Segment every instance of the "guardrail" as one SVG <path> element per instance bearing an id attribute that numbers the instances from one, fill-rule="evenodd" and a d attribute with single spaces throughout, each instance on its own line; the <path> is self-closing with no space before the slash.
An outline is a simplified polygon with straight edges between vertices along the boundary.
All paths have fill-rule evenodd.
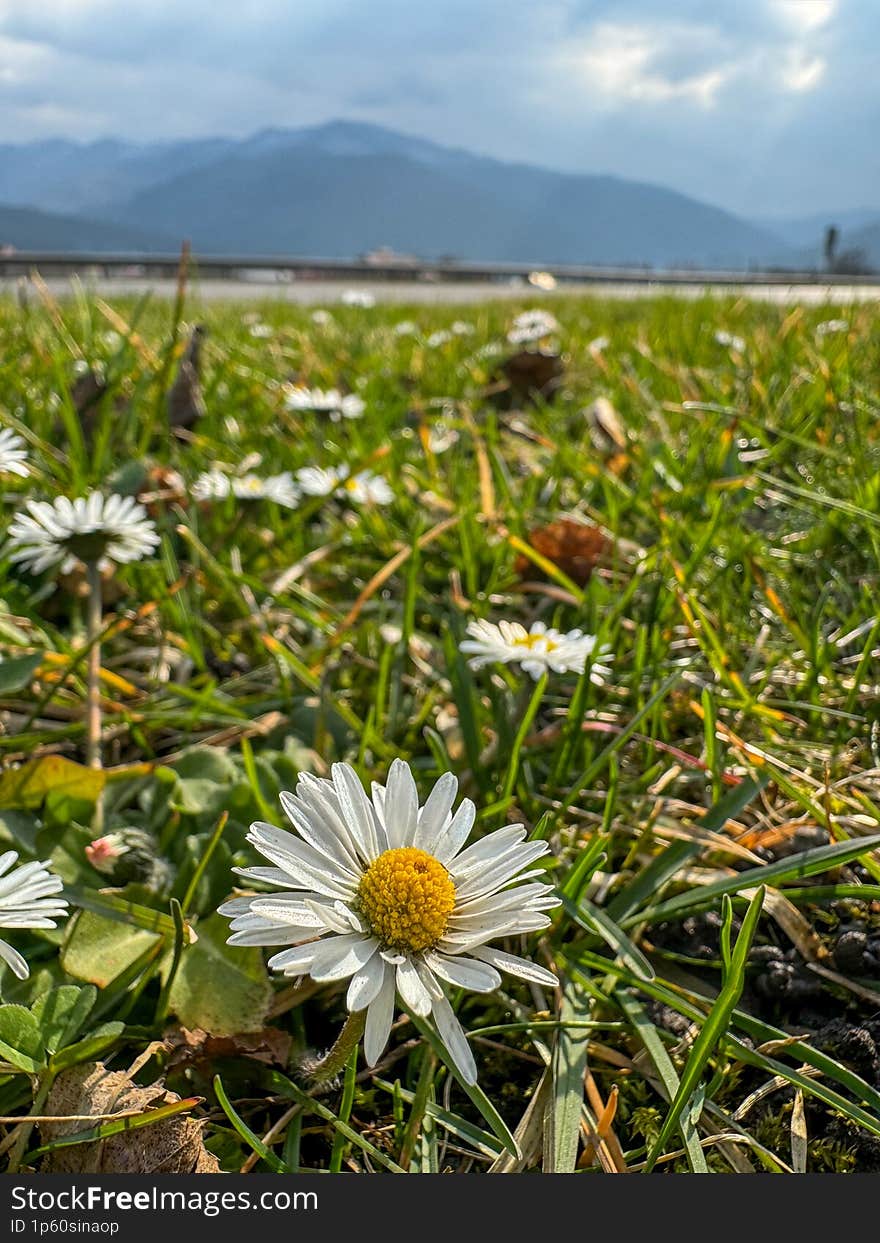
<path id="1" fill-rule="evenodd" d="M 586 265 L 549 265 L 455 261 L 378 262 L 274 255 L 192 255 L 189 260 L 191 277 L 201 279 L 289 281 L 394 282 L 494 282 L 528 278 L 538 269 L 551 275 L 557 283 L 617 283 L 659 285 L 849 285 L 880 286 L 880 273 L 853 275 L 815 271 L 679 269 Z M 146 277 L 175 278 L 181 261 L 178 254 L 26 252 L 0 253 L 0 277 L 21 277 L 36 271 L 43 277 L 79 275 L 113 279 Z"/>

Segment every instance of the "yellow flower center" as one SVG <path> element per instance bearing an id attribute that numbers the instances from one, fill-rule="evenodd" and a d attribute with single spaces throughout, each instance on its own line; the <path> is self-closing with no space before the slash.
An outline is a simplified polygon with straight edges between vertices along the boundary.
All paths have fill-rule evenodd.
<path id="1" fill-rule="evenodd" d="M 416 953 L 432 947 L 442 938 L 455 905 L 455 888 L 447 870 L 431 855 L 413 846 L 387 850 L 375 860 L 363 875 L 358 888 L 357 905 L 371 932 L 385 948 Z"/>
<path id="2" fill-rule="evenodd" d="M 343 485 L 345 489 L 350 492 L 354 492 L 357 491 L 360 485 L 354 478 L 349 477 L 345 480 Z"/>
<path id="3" fill-rule="evenodd" d="M 539 644 L 543 643 L 545 652 L 549 653 L 557 649 L 559 645 L 544 634 L 540 633 L 528 634 L 523 637 L 518 637 L 513 640 L 513 645 L 527 648 L 529 650 L 534 650 Z"/>

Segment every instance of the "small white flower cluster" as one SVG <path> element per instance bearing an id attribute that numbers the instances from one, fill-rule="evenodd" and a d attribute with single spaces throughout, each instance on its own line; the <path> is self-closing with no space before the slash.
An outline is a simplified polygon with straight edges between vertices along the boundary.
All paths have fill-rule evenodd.
<path id="1" fill-rule="evenodd" d="M 360 504 L 388 505 L 394 500 L 394 493 L 385 479 L 366 469 L 352 476 L 345 465 L 331 468 L 307 467 L 300 469 L 296 475 L 297 485 L 303 494 L 315 497 L 335 496 Z"/>
<path id="2" fill-rule="evenodd" d="M 342 419 L 356 419 L 362 417 L 366 407 L 364 400 L 358 394 L 342 394 L 338 389 L 322 390 L 298 386 L 294 386 L 288 389 L 285 399 L 286 407 L 290 410 L 326 414 L 332 422 L 338 422 Z"/>
<path id="3" fill-rule="evenodd" d="M 715 343 L 723 347 L 730 349 L 738 353 L 743 353 L 746 348 L 746 341 L 741 337 L 720 328 L 714 335 Z"/>
<path id="4" fill-rule="evenodd" d="M 827 336 L 849 331 L 849 322 L 841 318 L 824 321 L 818 324 L 815 331 L 816 336 L 821 339 Z"/>
<path id="5" fill-rule="evenodd" d="M 376 303 L 375 296 L 363 289 L 348 289 L 341 294 L 340 301 L 342 304 L 350 307 L 357 307 L 367 309 L 374 307 Z"/>
<path id="6" fill-rule="evenodd" d="M 507 335 L 507 340 L 512 344 L 525 344 L 537 342 L 553 335 L 559 331 L 560 327 L 555 317 L 549 312 L 538 309 L 524 312 L 516 316 Z"/>
<path id="7" fill-rule="evenodd" d="M 289 471 L 263 478 L 253 473 L 236 476 L 231 476 L 218 469 L 213 469 L 200 475 L 191 488 L 191 494 L 197 501 L 220 500 L 233 496 L 240 500 L 268 500 L 288 508 L 296 508 L 299 502 L 300 494 Z"/>
<path id="8" fill-rule="evenodd" d="M 6 550 L 11 560 L 36 574 L 52 567 L 60 566 L 62 573 L 68 573 L 80 562 L 95 562 L 102 570 L 112 563 L 130 563 L 149 555 L 159 542 L 159 536 L 144 507 L 132 497 L 113 495 L 105 498 L 100 492 L 92 492 L 88 497 L 71 500 L 62 496 L 52 502 L 26 501 L 27 514 L 18 514 L 10 525 Z"/>
<path id="9" fill-rule="evenodd" d="M 528 631 L 521 623 L 504 620 L 497 624 L 482 620 L 474 620 L 467 626 L 469 637 L 460 644 L 460 650 L 470 656 L 469 665 L 476 670 L 495 662 L 505 664 L 518 663 L 526 674 L 537 680 L 546 672 L 583 674 L 587 661 L 596 650 L 596 637 L 575 629 L 565 633 L 547 626 L 542 622 L 534 622 Z M 589 680 L 600 685 L 610 674 L 610 668 L 600 663 L 593 663 Z M 597 654 L 604 656 L 608 649 L 603 647 Z"/>
<path id="10" fill-rule="evenodd" d="M 29 476 L 29 468 L 27 464 L 27 452 L 24 439 L 10 429 L 1 429 L 0 434 L 0 475 L 7 474 L 13 474 L 23 478 Z"/>

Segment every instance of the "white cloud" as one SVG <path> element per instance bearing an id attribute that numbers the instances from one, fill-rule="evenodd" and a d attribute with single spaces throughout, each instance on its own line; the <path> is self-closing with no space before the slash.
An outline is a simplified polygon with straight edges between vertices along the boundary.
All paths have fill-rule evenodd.
<path id="1" fill-rule="evenodd" d="M 632 102 L 663 102 L 675 100 L 690 100 L 704 107 L 711 107 L 730 72 L 723 66 L 698 67 L 697 71 L 674 76 L 660 68 L 657 62 L 683 39 L 701 32 L 671 24 L 667 26 L 629 25 L 601 21 L 590 34 L 583 51 L 576 55 L 584 84 L 599 96 L 598 102 L 605 105 Z"/>
<path id="2" fill-rule="evenodd" d="M 825 74 L 826 61 L 819 55 L 810 55 L 800 48 L 795 48 L 790 51 L 784 59 L 781 72 L 781 81 L 787 90 L 797 93 L 812 91 L 818 86 Z"/>
<path id="3" fill-rule="evenodd" d="M 837 11 L 837 0 L 771 0 L 772 9 L 784 23 L 798 31 L 808 33 L 818 30 L 829 23 Z"/>

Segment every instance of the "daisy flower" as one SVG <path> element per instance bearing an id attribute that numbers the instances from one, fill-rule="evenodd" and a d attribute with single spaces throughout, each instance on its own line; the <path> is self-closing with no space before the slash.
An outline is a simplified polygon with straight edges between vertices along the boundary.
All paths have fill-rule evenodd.
<path id="1" fill-rule="evenodd" d="M 200 475 L 191 488 L 191 494 L 197 501 L 222 500 L 232 495 L 241 500 L 269 500 L 289 508 L 295 508 L 299 502 L 299 492 L 290 472 L 264 478 L 252 473 L 239 476 L 230 476 L 217 469 L 213 469 Z"/>
<path id="2" fill-rule="evenodd" d="M 71 572 L 78 561 L 97 563 L 100 568 L 107 568 L 111 562 L 124 563 L 137 561 L 150 554 L 159 541 L 154 523 L 148 518 L 146 509 L 132 497 L 115 495 L 107 497 L 96 491 L 85 498 L 69 499 L 61 496 L 53 502 L 27 501 L 27 513 L 18 515 L 9 527 L 7 549 L 10 559 L 36 574 L 50 567 L 60 566 L 63 573 Z"/>
<path id="3" fill-rule="evenodd" d="M 296 483 L 302 493 L 311 496 L 326 497 L 336 493 L 345 476 L 346 472 L 344 468 L 322 468 L 311 466 L 302 468 L 296 472 Z"/>
<path id="4" fill-rule="evenodd" d="M 418 326 L 414 321 L 408 320 L 404 320 L 396 323 L 393 328 L 394 334 L 398 336 L 416 335 L 419 331 Z"/>
<path id="5" fill-rule="evenodd" d="M 296 508 L 300 499 L 298 490 L 289 471 L 276 475 L 262 478 L 252 473 L 233 478 L 231 483 L 233 493 L 239 500 L 269 500 L 288 508 Z"/>
<path id="6" fill-rule="evenodd" d="M 28 476 L 29 470 L 27 463 L 27 452 L 24 439 L 10 429 L 1 429 L 0 434 L 0 475 L 7 474 L 14 474 L 23 478 Z"/>
<path id="7" fill-rule="evenodd" d="M 49 862 L 31 862 L 9 871 L 19 857 L 17 851 L 7 851 L 0 855 L 0 928 L 55 928 L 55 920 L 67 916 L 67 900 L 60 896 L 63 886 L 62 879 L 48 870 Z M 0 956 L 19 979 L 26 979 L 30 974 L 28 964 L 20 953 L 4 941 L 0 939 Z"/>
<path id="8" fill-rule="evenodd" d="M 352 477 L 346 465 L 336 467 L 323 468 L 311 466 L 302 468 L 296 473 L 296 485 L 303 494 L 318 497 L 336 496 L 359 504 L 370 503 L 382 505 L 391 503 L 395 495 L 386 480 L 365 469 Z"/>
<path id="9" fill-rule="evenodd" d="M 219 500 L 224 499 L 232 494 L 232 483 L 230 477 L 218 469 L 213 469 L 200 474 L 190 489 L 192 497 L 198 501 Z"/>
<path id="10" fill-rule="evenodd" d="M 516 316 L 507 335 L 507 340 L 512 344 L 525 344 L 538 341 L 559 331 L 560 326 L 554 316 L 549 312 L 542 310 L 530 310 Z"/>
<path id="11" fill-rule="evenodd" d="M 849 323 L 847 320 L 838 318 L 824 321 L 817 325 L 815 332 L 817 337 L 822 338 L 829 335 L 848 331 L 849 327 Z"/>
<path id="12" fill-rule="evenodd" d="M 371 308 L 375 306 L 376 300 L 374 296 L 366 290 L 356 289 L 348 289 L 342 293 L 340 300 L 342 304 L 350 307 Z"/>
<path id="13" fill-rule="evenodd" d="M 429 335 L 426 339 L 427 346 L 431 348 L 438 348 L 443 345 L 448 343 L 452 339 L 452 335 L 449 331 L 443 330 L 437 330 Z"/>
<path id="14" fill-rule="evenodd" d="M 248 839 L 273 866 L 237 870 L 246 877 L 280 886 L 278 893 L 231 899 L 218 909 L 232 920 L 229 944 L 287 946 L 269 959 L 269 966 L 293 978 L 308 975 L 317 982 L 349 981 L 346 1003 L 351 1014 L 366 1011 L 364 1046 L 367 1063 L 374 1065 L 387 1045 L 394 1016 L 396 995 L 418 1016 L 430 1017 L 465 1082 L 476 1083 L 476 1066 L 463 1031 L 450 1006 L 444 985 L 489 993 L 501 985 L 500 971 L 552 988 L 557 982 L 550 971 L 487 944 L 493 940 L 542 929 L 551 922 L 545 912 L 559 903 L 531 866 L 550 849 L 544 841 L 526 842 L 526 828 L 512 824 L 464 848 L 476 816 L 475 804 L 464 798 L 453 815 L 458 780 L 449 772 L 440 778 L 422 807 L 409 765 L 398 759 L 391 764 L 386 787 L 374 783 L 368 798 L 354 770 L 344 762 L 332 765 L 330 780 L 300 773 L 295 794 L 283 793 L 279 798 L 295 833 L 259 821 L 251 826 Z"/>
<path id="15" fill-rule="evenodd" d="M 469 665 L 475 670 L 494 662 L 506 664 L 517 663 L 536 681 L 546 672 L 562 673 L 571 672 L 583 674 L 587 660 L 596 649 L 596 637 L 577 629 L 564 633 L 548 627 L 542 622 L 534 622 L 528 631 L 519 623 L 504 620 L 497 624 L 482 620 L 475 620 L 468 625 L 467 632 L 471 637 L 460 644 L 460 650 L 470 656 Z M 596 662 L 591 669 L 591 681 L 599 685 L 610 675 L 610 668 Z M 608 649 L 603 647 L 597 654 L 604 655 Z"/>
<path id="16" fill-rule="evenodd" d="M 738 353 L 743 353 L 746 349 L 746 341 L 741 337 L 722 329 L 715 331 L 714 338 L 716 343 L 723 347 L 729 348 Z"/>
<path id="17" fill-rule="evenodd" d="M 353 476 L 344 477 L 342 484 L 338 491 L 339 495 L 345 497 L 358 504 L 369 504 L 386 505 L 391 503 L 394 499 L 394 493 L 385 479 L 368 470 L 364 470 Z"/>
<path id="18" fill-rule="evenodd" d="M 342 418 L 353 419 L 362 417 L 366 407 L 365 401 L 358 394 L 343 394 L 337 389 L 324 390 L 301 387 L 293 387 L 288 392 L 285 402 L 288 409 L 327 414 L 332 422 L 339 422 Z"/>
<path id="19" fill-rule="evenodd" d="M 330 325 L 334 322 L 332 314 L 324 308 L 319 308 L 311 313 L 311 319 L 313 323 L 321 327 L 325 327 Z"/>

